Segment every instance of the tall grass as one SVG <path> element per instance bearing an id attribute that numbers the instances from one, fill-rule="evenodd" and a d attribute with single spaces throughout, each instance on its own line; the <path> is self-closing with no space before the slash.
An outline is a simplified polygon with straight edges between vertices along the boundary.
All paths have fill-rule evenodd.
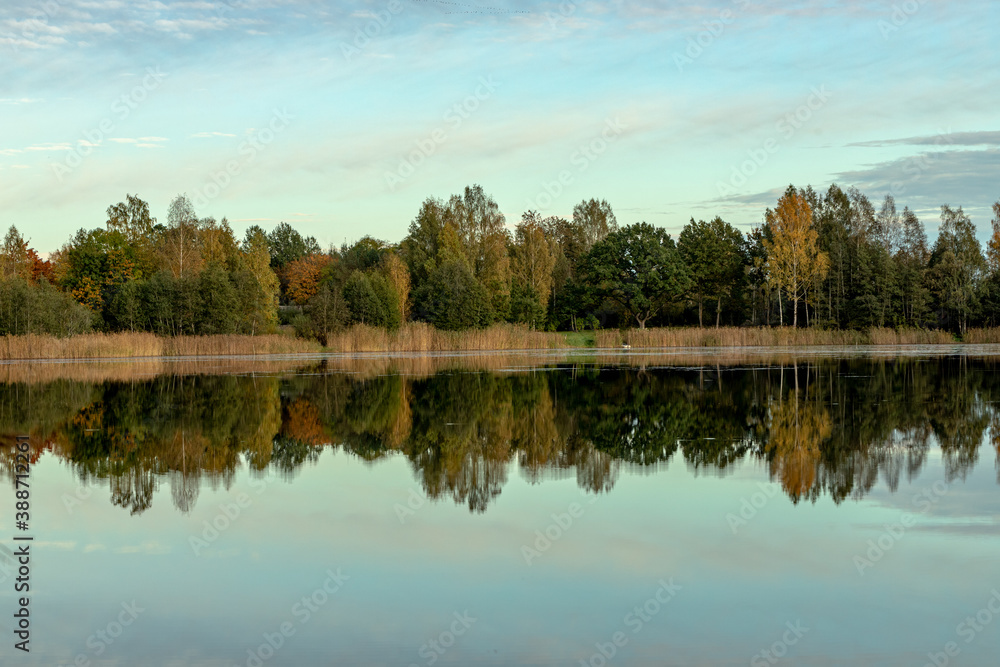
<path id="1" fill-rule="evenodd" d="M 510 350 L 526 350 L 556 349 L 568 347 L 562 334 L 534 331 L 523 325 L 503 324 L 487 328 L 456 332 L 439 330 L 426 323 L 412 322 L 393 332 L 360 324 L 327 337 L 327 351 L 342 353 L 397 352 L 423 353 L 453 351 Z"/>
<path id="2" fill-rule="evenodd" d="M 483 329 L 457 332 L 439 330 L 426 323 L 413 322 L 395 331 L 360 325 L 329 335 L 325 349 L 315 342 L 283 335 L 246 336 L 234 335 L 163 337 L 148 333 L 85 334 L 64 338 L 44 335 L 0 336 L 0 360 L 103 359 L 311 354 L 326 352 L 349 354 L 378 353 L 418 353 L 535 350 L 565 350 L 580 346 L 576 339 L 560 333 L 534 331 L 524 325 L 502 324 Z M 940 331 L 877 329 L 865 331 L 832 331 L 812 329 L 723 327 L 719 328 L 663 328 L 625 331 L 601 330 L 594 333 L 594 347 L 599 348 L 620 348 L 625 345 L 635 348 L 714 347 L 755 347 L 947 344 L 956 342 L 951 335 Z M 970 330 L 963 339 L 968 343 L 1000 343 L 1000 328 Z"/>
<path id="3" fill-rule="evenodd" d="M 125 333 L 99 334 L 85 334 L 64 338 L 42 335 L 6 336 L 0 338 L 0 360 L 59 359 L 101 359 L 182 356 L 225 355 L 256 355 L 319 352 L 319 346 L 315 343 L 280 335 L 260 336 L 209 336 L 165 338 L 149 333 Z"/>
<path id="4" fill-rule="evenodd" d="M 963 338 L 964 342 L 972 344 L 993 344 L 1000 343 L 1000 328 L 980 328 L 976 329 L 968 329 Z"/>
<path id="5" fill-rule="evenodd" d="M 829 346 L 940 344 L 955 343 L 954 338 L 945 332 L 922 330 L 896 330 L 884 328 L 875 328 L 867 331 L 779 328 L 752 328 L 723 327 L 719 328 L 662 328 L 639 330 L 635 329 L 622 332 L 615 330 L 603 330 L 596 332 L 596 348 L 612 348 L 627 345 L 634 348 L 692 347 Z"/>
<path id="6" fill-rule="evenodd" d="M 257 336 L 233 335 L 199 336 L 182 336 L 163 339 L 163 354 L 170 356 L 214 356 L 218 355 L 237 356 L 313 353 L 321 351 L 319 344 L 314 342 L 283 335 L 274 334 Z"/>

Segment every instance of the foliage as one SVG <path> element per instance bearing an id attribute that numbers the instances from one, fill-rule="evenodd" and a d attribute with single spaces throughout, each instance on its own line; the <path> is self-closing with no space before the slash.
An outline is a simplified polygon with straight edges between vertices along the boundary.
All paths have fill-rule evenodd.
<path id="1" fill-rule="evenodd" d="M 457 330 L 487 326 L 496 319 L 489 293 L 476 278 L 466 263 L 458 259 L 452 259 L 446 261 L 434 270 L 427 282 L 419 288 L 415 300 L 418 305 L 418 315 L 438 328 L 446 330 Z"/>
<path id="2" fill-rule="evenodd" d="M 285 268 L 284 273 L 287 284 L 286 293 L 291 301 L 299 305 L 305 305 L 319 290 L 321 276 L 324 268 L 329 265 L 332 259 L 329 255 L 321 254 L 313 254 L 300 258 L 289 263 Z"/>
<path id="3" fill-rule="evenodd" d="M 309 301 L 305 309 L 305 314 L 309 321 L 308 330 L 303 322 L 299 324 L 303 332 L 307 331 L 318 338 L 326 346 L 329 334 L 338 331 L 344 327 L 350 316 L 347 304 L 340 290 L 328 283 L 321 285 L 317 293 Z"/>
<path id="4" fill-rule="evenodd" d="M 84 333 L 91 330 L 92 315 L 86 307 L 78 303 L 70 296 L 49 283 L 33 284 L 21 277 L 13 277 L 0 280 L 0 335 L 47 334 L 62 337 Z"/>
<path id="5" fill-rule="evenodd" d="M 322 251 L 313 236 L 304 237 L 286 222 L 281 222 L 266 236 L 269 249 L 271 267 L 279 271 L 292 262 L 307 256 L 318 254 Z"/>
<path id="6" fill-rule="evenodd" d="M 679 234 L 678 249 L 688 268 L 692 282 L 692 295 L 698 306 L 698 326 L 703 326 L 703 304 L 706 299 L 716 301 L 716 327 L 720 324 L 723 299 L 731 299 L 741 290 L 745 272 L 744 268 L 748 263 L 743 235 L 730 224 L 717 217 L 710 222 L 691 220 Z"/>
<path id="7" fill-rule="evenodd" d="M 184 194 L 172 199 L 163 225 L 137 194 L 109 207 L 104 227 L 78 230 L 59 250 L 41 256 L 14 226 L 7 231 L 0 253 L 0 281 L 20 280 L 41 292 L 9 288 L 8 319 L 18 331 L 26 304 L 38 294 L 59 294 L 88 310 L 85 318 L 70 319 L 69 329 L 177 334 L 221 333 L 262 334 L 277 330 L 279 304 L 295 304 L 282 313 L 300 312 L 295 327 L 303 336 L 323 338 L 351 323 L 396 329 L 406 322 L 423 321 L 451 332 L 509 321 L 536 330 L 616 329 L 653 324 L 704 324 L 714 309 L 715 325 L 784 325 L 851 330 L 943 329 L 964 335 L 970 328 L 1000 326 L 1000 200 L 994 205 L 990 239 L 981 249 L 973 222 L 961 208 L 942 207 L 940 232 L 931 247 L 918 215 L 887 194 L 877 206 L 855 188 L 843 189 L 834 184 L 823 192 L 789 186 L 760 225 L 745 235 L 717 216 L 709 222 L 690 220 L 675 243 L 664 230 L 642 223 L 620 228 L 608 201 L 588 198 L 575 206 L 570 219 L 527 211 L 510 232 L 498 203 L 476 184 L 446 199 L 428 198 L 422 203 L 404 239 L 398 245 L 368 236 L 323 254 L 317 242 L 282 222 L 269 233 L 253 224 L 239 242 L 227 219 L 200 218 Z"/>
<path id="8" fill-rule="evenodd" d="M 798 325 L 798 304 L 800 296 L 804 296 L 810 286 L 825 275 L 829 264 L 829 258 L 818 246 L 818 233 L 812 225 L 812 211 L 807 199 L 790 185 L 785 194 L 779 201 L 776 210 L 764 213 L 773 238 L 764 242 L 767 258 L 768 279 L 789 294 L 793 303 L 793 327 Z M 779 297 L 779 313 L 781 310 L 781 302 Z"/>
<path id="9" fill-rule="evenodd" d="M 665 306 L 678 300 L 691 287 L 688 272 L 671 238 L 664 230 L 645 223 L 637 223 L 612 233 L 594 245 L 583 261 L 582 271 L 583 279 L 596 294 L 616 302 L 644 329 L 648 320 L 662 311 Z"/>
<path id="10" fill-rule="evenodd" d="M 350 322 L 394 330 L 398 328 L 402 322 L 398 296 L 386 278 L 378 272 L 355 271 L 344 285 L 343 294 L 350 313 Z"/>
<path id="11" fill-rule="evenodd" d="M 555 246 L 546 236 L 542 223 L 536 212 L 527 212 L 516 228 L 510 250 L 512 278 L 511 321 L 527 323 L 535 328 L 544 322 L 553 282 L 553 269 L 556 263 Z"/>

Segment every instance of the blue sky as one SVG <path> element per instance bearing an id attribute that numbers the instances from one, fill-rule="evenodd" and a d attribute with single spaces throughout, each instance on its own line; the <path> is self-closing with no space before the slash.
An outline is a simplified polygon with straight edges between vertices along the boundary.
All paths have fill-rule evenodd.
<path id="1" fill-rule="evenodd" d="M 187 192 L 201 216 L 228 217 L 239 235 L 250 223 L 269 228 L 285 220 L 326 245 L 369 235 L 397 241 L 427 196 L 445 197 L 477 182 L 497 199 L 511 226 L 528 207 L 568 217 L 574 204 L 589 197 L 607 198 L 622 224 L 645 220 L 676 233 L 691 216 L 707 219 L 717 214 L 747 230 L 790 182 L 825 189 L 831 182 L 859 186 L 875 201 L 888 192 L 920 213 L 933 239 L 940 204 L 963 205 L 986 238 L 992 202 L 1000 198 L 1000 61 L 994 38 L 1000 6 L 987 0 L 949 3 L 714 0 L 697 4 L 616 0 L 572 2 L 381 0 L 332 3 L 318 0 L 4 0 L 0 10 L 0 226 L 17 225 L 40 251 L 56 250 L 77 228 L 102 226 L 106 207 L 138 192 L 162 221 L 172 197 Z"/>

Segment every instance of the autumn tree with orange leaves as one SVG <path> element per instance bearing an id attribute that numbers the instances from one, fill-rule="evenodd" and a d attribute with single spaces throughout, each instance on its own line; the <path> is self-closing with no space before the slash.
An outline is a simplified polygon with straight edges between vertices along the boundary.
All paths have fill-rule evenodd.
<path id="1" fill-rule="evenodd" d="M 798 303 L 808 286 L 820 280 L 825 276 L 829 266 L 829 258 L 819 247 L 818 241 L 819 235 L 812 225 L 812 212 L 809 202 L 791 185 L 779 200 L 775 210 L 768 209 L 765 214 L 766 223 L 770 228 L 772 238 L 763 240 L 767 258 L 767 279 L 788 294 L 793 303 L 793 327 L 797 327 Z M 783 326 L 783 314 L 779 290 L 779 321 Z"/>
<path id="2" fill-rule="evenodd" d="M 287 264 L 284 269 L 284 276 L 287 282 L 286 294 L 290 300 L 299 305 L 305 305 L 319 290 L 323 270 L 333 261 L 329 255 L 323 254 L 310 254 Z"/>

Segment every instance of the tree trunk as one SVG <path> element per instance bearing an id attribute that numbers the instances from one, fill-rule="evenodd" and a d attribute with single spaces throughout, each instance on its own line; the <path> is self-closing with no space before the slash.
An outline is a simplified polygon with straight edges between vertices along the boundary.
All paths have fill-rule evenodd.
<path id="1" fill-rule="evenodd" d="M 721 296 L 718 296 L 717 299 L 716 326 L 715 324 L 717 330 L 720 327 L 721 311 Z"/>
<path id="2" fill-rule="evenodd" d="M 797 318 L 798 312 L 797 308 L 798 304 L 798 295 L 796 290 L 793 294 L 792 298 L 793 302 L 793 328 L 797 328 Z"/>
<path id="3" fill-rule="evenodd" d="M 807 290 L 806 290 L 803 298 L 804 302 L 806 321 L 806 328 L 809 328 L 810 324 L 809 319 L 809 311 L 807 294 Z"/>
<path id="4" fill-rule="evenodd" d="M 777 292 L 777 296 L 779 307 L 779 326 L 783 328 L 783 310 L 781 296 L 781 292 L 780 287 Z"/>
<path id="5" fill-rule="evenodd" d="M 703 328 L 703 317 L 702 319 L 703 311 L 703 299 L 699 298 L 698 303 L 699 327 L 699 328 Z"/>

